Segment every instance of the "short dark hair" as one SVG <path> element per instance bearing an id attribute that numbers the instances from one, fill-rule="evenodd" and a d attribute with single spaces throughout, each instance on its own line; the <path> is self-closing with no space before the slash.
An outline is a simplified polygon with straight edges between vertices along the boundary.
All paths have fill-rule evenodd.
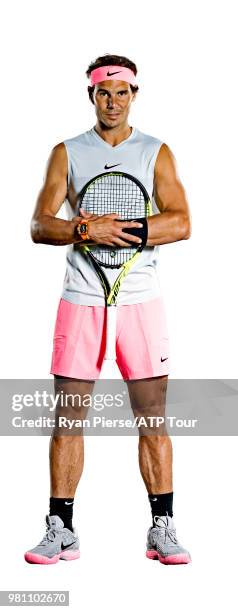
<path id="1" fill-rule="evenodd" d="M 86 72 L 86 76 L 89 78 L 92 71 L 97 68 L 108 65 L 116 65 L 124 67 L 131 69 L 135 76 L 137 75 L 137 68 L 135 63 L 126 57 L 122 56 L 107 54 L 103 54 L 105 55 L 99 57 L 94 61 L 90 63 Z M 92 86 L 88 86 L 89 99 L 93 102 L 93 97 L 94 85 Z M 138 92 L 139 86 L 133 86 L 131 83 L 130 86 L 132 93 Z"/>

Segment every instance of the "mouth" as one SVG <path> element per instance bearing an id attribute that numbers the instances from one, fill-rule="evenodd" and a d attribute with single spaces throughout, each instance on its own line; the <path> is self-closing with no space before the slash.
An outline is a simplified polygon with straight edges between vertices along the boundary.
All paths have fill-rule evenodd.
<path id="1" fill-rule="evenodd" d="M 106 114 L 107 116 L 108 117 L 112 119 L 116 118 L 121 114 L 119 113 L 108 113 Z"/>

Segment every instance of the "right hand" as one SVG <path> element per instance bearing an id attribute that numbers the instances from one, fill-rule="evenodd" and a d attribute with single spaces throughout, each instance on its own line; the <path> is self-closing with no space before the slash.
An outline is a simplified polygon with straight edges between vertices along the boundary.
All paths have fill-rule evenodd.
<path id="1" fill-rule="evenodd" d="M 80 208 L 80 216 L 88 220 L 88 232 L 89 238 L 97 244 L 102 244 L 110 246 L 128 247 L 132 241 L 136 245 L 141 243 L 141 239 L 131 234 L 128 234 L 128 243 L 125 238 L 125 234 L 122 230 L 123 228 L 142 227 L 142 223 L 131 221 L 119 221 L 116 219 L 120 219 L 120 214 L 112 213 L 99 216 L 91 215 L 82 208 Z"/>

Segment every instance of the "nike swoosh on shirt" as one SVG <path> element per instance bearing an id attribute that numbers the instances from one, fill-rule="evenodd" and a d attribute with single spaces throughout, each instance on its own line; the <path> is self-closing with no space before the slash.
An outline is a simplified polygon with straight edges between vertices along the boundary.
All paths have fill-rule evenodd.
<path id="1" fill-rule="evenodd" d="M 108 166 L 110 165 L 106 164 L 104 167 L 104 169 L 110 169 L 117 166 L 121 165 L 121 163 L 113 165 Z"/>
<path id="2" fill-rule="evenodd" d="M 163 362 L 168 359 L 168 357 L 166 358 L 162 358 L 161 356 L 161 362 Z"/>

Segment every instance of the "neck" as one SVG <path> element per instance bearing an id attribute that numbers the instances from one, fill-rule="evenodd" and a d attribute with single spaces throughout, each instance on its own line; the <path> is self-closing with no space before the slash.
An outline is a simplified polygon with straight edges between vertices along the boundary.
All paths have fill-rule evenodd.
<path id="1" fill-rule="evenodd" d="M 132 127 L 129 126 L 128 123 L 118 126 L 113 127 L 109 127 L 97 120 L 96 124 L 94 128 L 99 135 L 107 142 L 113 146 L 119 145 L 118 144 L 129 137 L 132 132 Z"/>

